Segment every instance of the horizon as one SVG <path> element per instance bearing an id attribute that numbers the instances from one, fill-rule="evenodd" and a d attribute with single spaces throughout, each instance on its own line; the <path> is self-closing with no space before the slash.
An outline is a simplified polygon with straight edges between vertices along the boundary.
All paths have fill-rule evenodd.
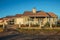
<path id="1" fill-rule="evenodd" d="M 52 12 L 57 15 L 59 16 L 57 17 L 60 17 L 59 12 L 60 14 L 60 7 L 59 9 L 60 5 L 60 1 L 58 0 L 0 0 L 0 18 L 11 15 L 22 14 L 25 12 L 23 11 L 33 11 L 31 10 L 35 7 L 37 11 L 41 10 L 47 12 Z"/>

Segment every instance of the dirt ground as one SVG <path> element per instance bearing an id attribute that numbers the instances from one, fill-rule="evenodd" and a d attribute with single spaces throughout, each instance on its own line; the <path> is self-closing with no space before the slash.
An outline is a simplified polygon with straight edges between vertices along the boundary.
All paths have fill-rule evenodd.
<path id="1" fill-rule="evenodd" d="M 59 35 L 57 35 L 56 32 L 53 33 L 54 35 L 41 35 L 45 33 L 46 34 L 46 33 L 41 31 L 39 34 L 30 34 L 22 32 L 19 32 L 15 30 L 11 31 L 5 31 L 0 33 L 0 40 L 60 40 L 60 36 L 60 32 L 58 32 Z M 29 33 L 31 33 L 30 30 Z M 48 34 L 51 32 L 47 33 Z M 54 33 L 55 33 L 55 34 L 54 34 Z"/>

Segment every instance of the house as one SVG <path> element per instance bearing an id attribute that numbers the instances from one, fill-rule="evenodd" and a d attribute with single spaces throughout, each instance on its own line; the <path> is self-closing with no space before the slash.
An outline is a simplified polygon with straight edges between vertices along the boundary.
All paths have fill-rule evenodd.
<path id="1" fill-rule="evenodd" d="M 8 25 L 11 24 L 11 25 L 18 25 L 21 26 L 22 24 L 27 25 L 28 23 L 29 27 L 31 27 L 31 23 L 32 25 L 38 24 L 40 28 L 44 26 L 47 22 L 49 22 L 50 26 L 52 28 L 52 24 L 56 24 L 57 21 L 58 19 L 58 16 L 55 14 L 51 12 L 38 11 L 34 8 L 32 9 L 32 11 L 26 11 L 23 14 L 17 14 L 15 16 L 7 16 L 4 18 L 5 20 L 4 21 L 6 20 L 6 24 L 8 24 Z M 6 19 L 7 19 L 7 20 Z"/>
<path id="2" fill-rule="evenodd" d="M 16 15 L 15 22 L 15 24 L 39 24 L 41 28 L 43 26 L 48 22 L 50 23 L 50 27 L 52 27 L 52 24 L 56 24 L 57 20 L 58 20 L 58 16 L 55 14 L 51 12 L 38 11 L 37 12 L 35 8 L 31 11 L 26 11 L 22 14 L 20 14 Z"/>

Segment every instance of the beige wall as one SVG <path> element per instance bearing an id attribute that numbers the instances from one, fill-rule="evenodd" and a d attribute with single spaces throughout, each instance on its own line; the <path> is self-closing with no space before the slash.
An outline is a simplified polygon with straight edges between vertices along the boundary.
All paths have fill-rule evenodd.
<path id="1" fill-rule="evenodd" d="M 43 19 L 43 24 L 46 24 L 48 22 L 48 18 L 47 17 Z"/>
<path id="2" fill-rule="evenodd" d="M 3 23 L 2 21 L 4 20 L 0 20 L 0 25 L 4 25 L 3 24 L 7 25 L 7 21 L 5 19 Z"/>
<path id="3" fill-rule="evenodd" d="M 16 17 L 15 20 L 15 24 L 27 24 L 28 20 L 28 17 L 24 16 L 25 17 Z"/>
<path id="4" fill-rule="evenodd" d="M 26 16 L 22 18 L 24 18 L 24 23 L 27 24 L 28 22 L 29 17 Z"/>
<path id="5" fill-rule="evenodd" d="M 24 18 L 22 18 L 18 17 L 20 18 L 15 18 L 15 24 L 24 24 Z"/>

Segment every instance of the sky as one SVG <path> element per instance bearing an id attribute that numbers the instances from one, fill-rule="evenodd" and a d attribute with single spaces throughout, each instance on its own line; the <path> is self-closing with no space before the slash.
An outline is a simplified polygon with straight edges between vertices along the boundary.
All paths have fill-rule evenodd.
<path id="1" fill-rule="evenodd" d="M 56 14 L 56 16 L 57 14 L 59 18 L 60 16 L 60 0 L 0 0 L 0 18 L 3 17 L 10 15 L 10 16 L 18 14 L 23 14 L 25 10 L 26 11 L 33 11 L 31 10 L 35 7 L 37 11 L 40 10 L 47 12 L 52 12 Z"/>

